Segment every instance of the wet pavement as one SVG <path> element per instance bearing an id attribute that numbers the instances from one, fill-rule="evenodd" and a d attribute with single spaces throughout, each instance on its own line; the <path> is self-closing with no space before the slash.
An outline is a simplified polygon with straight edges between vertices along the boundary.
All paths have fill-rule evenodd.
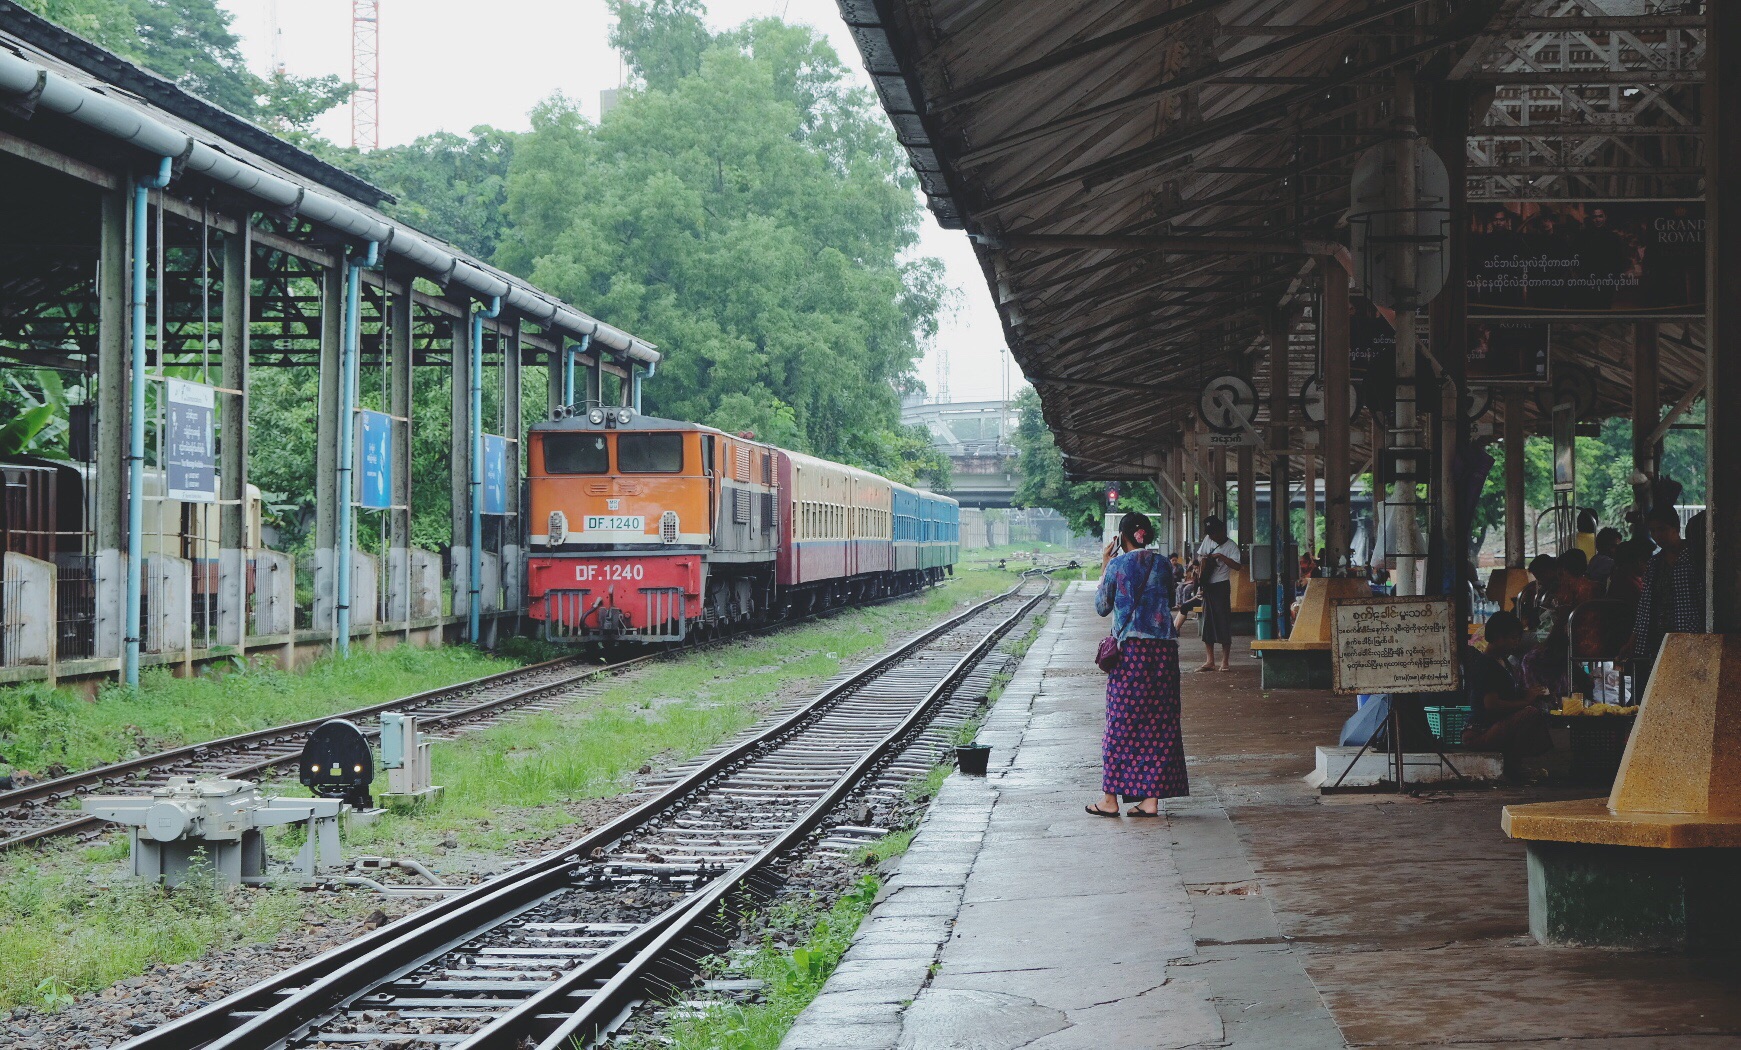
<path id="1" fill-rule="evenodd" d="M 1097 794 L 1104 681 L 1091 659 L 1107 623 L 1093 615 L 1091 589 L 1075 584 L 1058 605 L 979 737 L 995 747 L 989 778 L 950 777 L 905 860 L 839 970 L 781 1045 L 787 1050 L 1056 1050 L 1116 1047 L 1320 1048 L 1350 1046 L 1523 1048 L 1556 1043 L 1606 1049 L 1741 1047 L 1741 961 L 1539 946 L 1528 936 L 1524 851 L 1498 830 L 1505 803 L 1588 796 L 1590 789 L 1482 788 L 1410 798 L 1387 795 L 1320 796 L 1304 784 L 1316 745 L 1331 742 L 1352 704 L 1318 691 L 1259 691 L 1256 661 L 1237 655 L 1233 673 L 1184 675 L 1184 727 L 1193 795 L 1168 803 L 1166 821 L 1094 819 L 1081 810 Z M 1200 647 L 1186 639 L 1183 664 L 1193 666 Z"/>

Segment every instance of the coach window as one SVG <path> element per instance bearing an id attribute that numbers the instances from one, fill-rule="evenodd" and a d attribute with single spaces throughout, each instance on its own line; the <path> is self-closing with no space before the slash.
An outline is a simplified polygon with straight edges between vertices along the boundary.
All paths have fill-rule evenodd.
<path id="1" fill-rule="evenodd" d="M 601 434 L 568 434 L 546 433 L 543 440 L 545 471 L 550 474 L 601 474 L 609 472 L 607 439 Z"/>
<path id="2" fill-rule="evenodd" d="M 618 436 L 617 460 L 619 473 L 679 473 L 683 468 L 683 435 L 679 433 L 625 433 Z"/>

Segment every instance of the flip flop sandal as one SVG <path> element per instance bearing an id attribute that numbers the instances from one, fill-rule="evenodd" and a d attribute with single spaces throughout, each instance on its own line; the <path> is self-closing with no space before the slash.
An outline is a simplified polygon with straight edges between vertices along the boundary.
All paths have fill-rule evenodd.
<path id="1" fill-rule="evenodd" d="M 1126 815 L 1132 817 L 1154 819 L 1162 815 L 1158 812 L 1151 812 L 1143 811 L 1135 807 L 1126 811 Z"/>
<path id="2" fill-rule="evenodd" d="M 1117 818 L 1120 814 L 1116 808 L 1110 812 L 1099 808 L 1098 804 L 1085 805 L 1085 811 L 1090 814 L 1102 817 L 1113 818 Z"/>

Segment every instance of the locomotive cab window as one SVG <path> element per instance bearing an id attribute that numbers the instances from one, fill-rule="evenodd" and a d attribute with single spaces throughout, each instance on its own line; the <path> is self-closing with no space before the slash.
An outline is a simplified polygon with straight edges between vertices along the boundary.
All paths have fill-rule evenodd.
<path id="1" fill-rule="evenodd" d="M 603 474 L 609 471 L 607 440 L 603 434 L 570 434 L 546 433 L 543 442 L 545 470 L 550 474 Z"/>
<path id="2" fill-rule="evenodd" d="M 617 459 L 619 473 L 679 473 L 683 468 L 683 435 L 679 433 L 624 433 L 618 435 Z"/>

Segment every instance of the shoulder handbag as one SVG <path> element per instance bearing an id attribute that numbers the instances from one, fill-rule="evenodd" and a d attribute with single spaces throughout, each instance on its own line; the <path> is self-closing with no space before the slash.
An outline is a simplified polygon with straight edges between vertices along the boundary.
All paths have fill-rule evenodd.
<path id="1" fill-rule="evenodd" d="M 1096 665 L 1104 672 L 1109 674 L 1119 666 L 1122 657 L 1120 640 L 1114 634 L 1109 634 L 1099 642 L 1095 658 Z M 1140 606 L 1143 594 L 1149 577 L 1155 567 L 1151 564 L 1141 578 L 1133 599 L 1133 610 Z"/>

